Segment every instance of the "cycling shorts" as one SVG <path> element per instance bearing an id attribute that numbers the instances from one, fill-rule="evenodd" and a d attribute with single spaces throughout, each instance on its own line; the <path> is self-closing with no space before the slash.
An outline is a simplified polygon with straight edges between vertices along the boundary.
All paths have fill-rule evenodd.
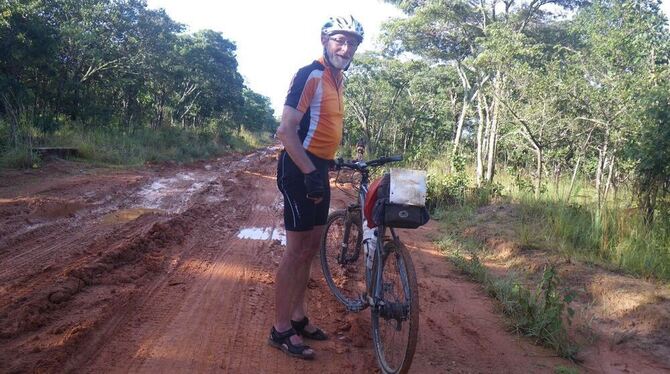
<path id="1" fill-rule="evenodd" d="M 311 200 L 306 197 L 307 193 L 304 181 L 304 175 L 290 157 L 286 151 L 282 151 L 279 157 L 277 169 L 277 185 L 284 198 L 284 222 L 286 231 L 305 231 L 312 230 L 315 226 L 326 225 L 330 202 L 330 190 L 328 176 L 328 171 L 329 165 L 332 161 L 319 158 L 308 152 L 306 152 L 323 179 L 326 189 L 324 197 L 320 203 L 316 204 Z"/>

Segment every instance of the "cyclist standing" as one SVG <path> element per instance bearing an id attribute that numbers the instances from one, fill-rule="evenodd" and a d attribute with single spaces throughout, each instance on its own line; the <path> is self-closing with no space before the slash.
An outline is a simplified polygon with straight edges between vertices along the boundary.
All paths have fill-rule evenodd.
<path id="1" fill-rule="evenodd" d="M 275 286 L 276 317 L 268 342 L 291 356 L 306 359 L 314 359 L 314 351 L 303 343 L 303 339 L 324 340 L 328 338 L 322 330 L 311 324 L 306 315 L 305 295 L 312 260 L 319 249 L 319 243 L 328 214 L 330 201 L 328 171 L 342 138 L 344 110 L 343 101 L 343 70 L 347 69 L 364 34 L 361 24 L 352 17 L 330 17 L 321 29 L 321 42 L 323 46 L 323 56 L 298 71 L 290 85 L 277 135 L 284 147 L 278 160 L 277 184 L 284 197 L 284 222 L 287 235 L 287 246 L 276 275 Z"/>

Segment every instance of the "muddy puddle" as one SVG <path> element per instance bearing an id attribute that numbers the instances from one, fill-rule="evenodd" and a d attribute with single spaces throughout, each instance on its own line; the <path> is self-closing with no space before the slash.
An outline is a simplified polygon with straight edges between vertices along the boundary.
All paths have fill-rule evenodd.
<path id="1" fill-rule="evenodd" d="M 240 230 L 237 235 L 237 238 L 241 239 L 258 240 L 278 240 L 282 245 L 286 245 L 286 234 L 284 230 L 280 228 L 266 227 L 245 227 Z"/>
<path id="2" fill-rule="evenodd" d="M 143 208 L 132 208 L 130 209 L 124 209 L 115 211 L 106 215 L 102 218 L 102 222 L 106 224 L 126 223 L 134 220 L 145 214 L 154 213 L 160 214 L 163 213 L 168 213 L 164 210 L 159 209 Z"/>
<path id="3" fill-rule="evenodd" d="M 211 173 L 182 172 L 170 177 L 157 179 L 139 191 L 139 196 L 141 200 L 137 207 L 152 209 L 160 209 L 170 213 L 180 213 L 186 209 L 188 201 L 192 195 L 203 188 L 207 183 L 211 182 L 216 178 L 216 174 Z"/>

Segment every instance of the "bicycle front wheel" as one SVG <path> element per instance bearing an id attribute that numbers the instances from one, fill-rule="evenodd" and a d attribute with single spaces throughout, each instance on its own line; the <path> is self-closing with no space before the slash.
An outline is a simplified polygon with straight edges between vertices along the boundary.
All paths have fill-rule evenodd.
<path id="1" fill-rule="evenodd" d="M 325 279 L 334 296 L 350 310 L 357 310 L 361 305 L 360 296 L 365 291 L 365 280 L 364 257 L 361 253 L 363 235 L 359 211 L 338 210 L 330 214 L 321 240 L 320 259 Z"/>
<path id="2" fill-rule="evenodd" d="M 373 308 L 371 317 L 373 341 L 376 356 L 383 373 L 407 373 L 411 364 L 417 343 L 419 318 L 418 293 L 418 288 L 415 271 L 412 260 L 407 249 L 401 242 L 392 240 L 385 243 L 383 249 L 382 283 L 381 287 L 382 295 L 381 303 Z M 376 265 L 373 270 L 373 278 L 376 273 Z"/>

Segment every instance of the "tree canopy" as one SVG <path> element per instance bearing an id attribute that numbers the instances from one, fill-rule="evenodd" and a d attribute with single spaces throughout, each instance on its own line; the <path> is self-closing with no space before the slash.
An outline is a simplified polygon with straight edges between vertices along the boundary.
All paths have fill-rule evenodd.
<path id="1" fill-rule="evenodd" d="M 582 175 L 593 181 L 600 203 L 621 184 L 632 182 L 637 188 L 640 204 L 650 218 L 660 196 L 666 196 L 670 183 L 667 130 L 668 124 L 670 37 L 667 20 L 661 13 L 659 0 L 557 0 L 478 0 L 402 0 L 390 2 L 405 12 L 406 17 L 386 22 L 383 32 L 384 52 L 357 58 L 357 66 L 348 73 L 349 132 L 370 140 L 371 151 L 378 153 L 403 152 L 418 156 L 441 154 L 464 157 L 472 163 L 478 185 L 493 183 L 499 165 L 513 171 L 519 177 L 528 176 L 537 197 L 546 189 L 547 181 Z"/>
<path id="2" fill-rule="evenodd" d="M 150 10 L 144 0 L 0 0 L 0 118 L 9 124 L 3 145 L 18 145 L 21 136 L 32 131 L 54 131 L 67 122 L 75 122 L 89 128 L 100 127 L 121 129 L 127 131 L 147 127 L 155 129 L 168 126 L 187 128 L 213 127 L 236 129 L 244 124 L 257 129 L 271 130 L 274 125 L 273 114 L 267 98 L 249 91 L 237 69 L 236 44 L 216 31 L 205 30 L 190 34 L 183 33 L 184 26 L 174 21 L 162 10 Z"/>

